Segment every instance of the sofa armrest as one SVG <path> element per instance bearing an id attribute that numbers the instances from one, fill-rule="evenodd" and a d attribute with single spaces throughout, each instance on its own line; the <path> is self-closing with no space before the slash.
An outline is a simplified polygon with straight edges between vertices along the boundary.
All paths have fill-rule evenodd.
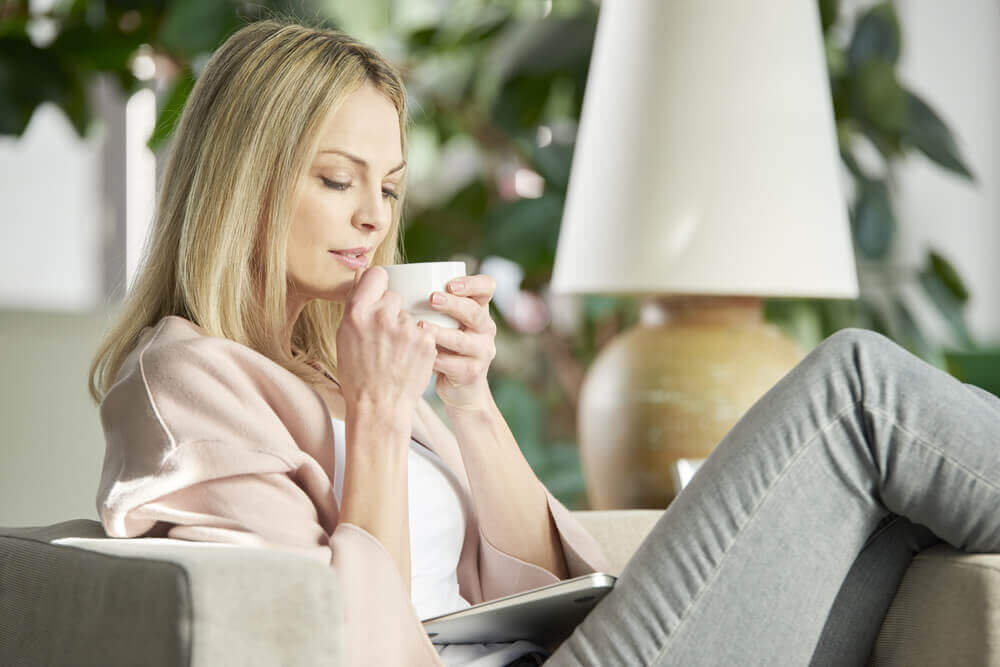
<path id="1" fill-rule="evenodd" d="M 599 543 L 611 567 L 608 574 L 618 576 L 636 549 L 649 533 L 658 519 L 662 516 L 664 510 L 611 510 L 609 511 L 576 511 L 572 514 Z"/>
<path id="2" fill-rule="evenodd" d="M 72 521 L 43 528 L 25 529 L 0 528 L 0 664 L 149 665 L 288 665 L 337 664 L 342 623 L 339 582 L 329 566 L 309 556 L 291 551 L 160 538 L 116 539 L 104 537 L 99 522 Z"/>
<path id="3" fill-rule="evenodd" d="M 904 576 L 883 622 L 869 664 L 879 666 L 1000 664 L 1000 580 L 1000 554 L 964 552 L 942 542 L 917 554 Z"/>

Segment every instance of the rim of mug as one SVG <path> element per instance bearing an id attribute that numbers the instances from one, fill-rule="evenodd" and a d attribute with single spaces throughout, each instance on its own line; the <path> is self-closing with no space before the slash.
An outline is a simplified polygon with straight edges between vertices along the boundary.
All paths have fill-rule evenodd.
<path id="1" fill-rule="evenodd" d="M 463 261 L 434 261 L 430 262 L 420 262 L 386 265 L 378 265 L 385 269 L 392 268 L 399 270 L 402 270 L 406 267 L 424 267 L 430 265 L 461 265 L 463 269 L 467 269 L 466 263 Z"/>

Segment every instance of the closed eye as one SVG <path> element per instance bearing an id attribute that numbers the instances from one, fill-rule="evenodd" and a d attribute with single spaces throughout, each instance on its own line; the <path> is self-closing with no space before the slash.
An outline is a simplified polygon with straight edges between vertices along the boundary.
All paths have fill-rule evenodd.
<path id="1" fill-rule="evenodd" d="M 339 191 L 345 191 L 351 188 L 353 184 L 347 183 L 342 183 L 330 180 L 324 177 L 320 177 L 326 187 Z M 399 200 L 399 195 L 393 191 L 382 189 L 383 197 L 387 197 L 395 200 Z"/>

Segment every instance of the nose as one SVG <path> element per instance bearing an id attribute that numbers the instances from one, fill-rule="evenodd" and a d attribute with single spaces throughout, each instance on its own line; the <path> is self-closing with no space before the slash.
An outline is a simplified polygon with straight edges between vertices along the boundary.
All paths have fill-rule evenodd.
<path id="1" fill-rule="evenodd" d="M 384 199 L 380 189 L 370 193 L 366 188 L 366 193 L 356 209 L 353 219 L 354 225 L 358 228 L 370 232 L 379 232 L 388 226 L 391 220 L 392 210 L 390 202 Z"/>

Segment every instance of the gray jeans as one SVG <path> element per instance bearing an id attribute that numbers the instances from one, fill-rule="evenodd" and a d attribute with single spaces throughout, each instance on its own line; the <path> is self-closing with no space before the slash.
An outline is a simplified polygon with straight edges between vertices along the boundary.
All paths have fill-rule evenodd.
<path id="1" fill-rule="evenodd" d="M 932 367 L 878 333 L 848 328 L 826 339 L 758 401 L 729 432 L 660 519 L 624 569 L 614 589 L 545 663 L 549 666 L 754 665 L 864 664 L 901 578 L 916 551 L 942 540 L 970 552 L 1000 552 L 1000 399 Z"/>

